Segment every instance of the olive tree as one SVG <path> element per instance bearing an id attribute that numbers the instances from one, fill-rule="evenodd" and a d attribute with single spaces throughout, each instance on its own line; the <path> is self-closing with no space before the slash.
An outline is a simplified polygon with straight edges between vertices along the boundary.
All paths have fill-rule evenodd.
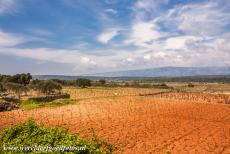
<path id="1" fill-rule="evenodd" d="M 13 93 L 17 95 L 18 99 L 20 99 L 22 94 L 25 93 L 27 93 L 29 91 L 28 87 L 21 84 L 9 82 L 10 83 L 7 83 L 5 84 L 7 91 L 11 91 Z"/>
<path id="2" fill-rule="evenodd" d="M 62 86 L 58 83 L 51 80 L 48 80 L 44 81 L 40 81 L 34 84 L 32 87 L 36 90 L 42 93 L 47 94 L 55 93 L 56 91 L 60 91 L 62 88 Z"/>
<path id="3" fill-rule="evenodd" d="M 91 86 L 91 80 L 84 78 L 80 78 L 76 80 L 76 85 L 82 88 L 84 88 L 90 86 Z"/>

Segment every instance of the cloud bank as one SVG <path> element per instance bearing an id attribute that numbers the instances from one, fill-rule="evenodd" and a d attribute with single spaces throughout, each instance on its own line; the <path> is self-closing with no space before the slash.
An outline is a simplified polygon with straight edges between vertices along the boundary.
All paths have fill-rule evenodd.
<path id="1" fill-rule="evenodd" d="M 124 8 L 118 9 L 115 4 L 107 3 L 103 4 L 98 2 L 94 5 L 84 2 L 83 7 L 79 8 L 74 1 L 68 0 L 68 4 L 71 4 L 71 9 L 86 9 L 91 10 L 94 14 L 96 23 L 89 24 L 89 27 L 85 28 L 81 35 L 81 31 L 75 34 L 74 31 L 68 31 L 69 29 L 74 30 L 74 26 L 68 28 L 70 21 L 61 26 L 57 25 L 57 31 L 49 31 L 42 28 L 31 28 L 27 33 L 23 32 L 17 33 L 8 31 L 0 27 L 0 55 L 30 59 L 36 61 L 37 65 L 47 63 L 57 63 L 63 65 L 69 66 L 73 69 L 67 73 L 71 75 L 121 70 L 169 66 L 230 66 L 230 47 L 229 43 L 230 39 L 230 4 L 228 0 L 208 0 L 174 4 L 169 0 L 137 0 Z M 17 3 L 12 0 L 0 0 L 0 16 L 4 16 L 7 12 L 16 13 Z M 63 18 L 66 16 L 58 13 L 54 15 L 57 18 Z M 67 33 L 64 37 L 54 38 L 59 32 L 61 36 Z M 77 23 L 82 24 L 80 28 L 84 27 L 83 19 Z M 92 29 L 90 26 L 94 25 L 101 30 Z M 42 44 L 41 40 L 50 45 L 48 46 Z M 37 41 L 36 46 L 32 46 L 34 42 L 32 41 Z M 59 44 L 68 44 L 69 46 L 62 46 Z M 48 43 L 50 42 L 54 42 L 54 45 Z M 82 42 L 85 46 L 81 46 Z"/>

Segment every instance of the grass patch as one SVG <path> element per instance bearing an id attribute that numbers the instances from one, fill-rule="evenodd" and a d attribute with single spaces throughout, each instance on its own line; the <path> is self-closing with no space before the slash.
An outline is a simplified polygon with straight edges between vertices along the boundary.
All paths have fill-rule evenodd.
<path id="1" fill-rule="evenodd" d="M 39 107 L 39 104 L 37 102 L 30 100 L 22 100 L 20 103 L 20 107 L 22 107 L 24 109 L 33 109 Z"/>
<path id="2" fill-rule="evenodd" d="M 65 99 L 61 100 L 49 102 L 47 102 L 42 106 L 56 106 L 67 105 L 72 103 L 76 103 L 78 101 L 76 100 L 68 99 Z"/>
<path id="3" fill-rule="evenodd" d="M 46 107 L 48 106 L 53 107 L 58 106 L 65 105 L 78 102 L 80 100 L 64 99 L 60 99 L 58 100 L 47 102 L 39 102 L 32 100 L 23 100 L 20 102 L 20 106 L 24 109 L 33 109 L 41 107 Z"/>
<path id="4" fill-rule="evenodd" d="M 36 124 L 34 120 L 30 119 L 28 122 L 14 126 L 3 131 L 0 135 L 0 151 L 2 151 L 4 146 L 5 147 L 48 147 L 46 146 L 53 147 L 59 147 L 63 146 L 68 147 L 81 147 L 81 150 L 77 150 L 71 151 L 72 150 L 60 151 L 49 151 L 41 150 L 35 151 L 35 149 L 27 149 L 27 151 L 22 151 L 16 150 L 18 151 L 8 150 L 3 153 L 58 153 L 91 154 L 111 154 L 114 149 L 112 145 L 100 139 L 96 136 L 93 136 L 91 139 L 87 140 L 81 138 L 76 135 L 68 133 L 69 132 L 65 129 L 59 128 L 48 128 L 42 125 L 40 125 Z"/>

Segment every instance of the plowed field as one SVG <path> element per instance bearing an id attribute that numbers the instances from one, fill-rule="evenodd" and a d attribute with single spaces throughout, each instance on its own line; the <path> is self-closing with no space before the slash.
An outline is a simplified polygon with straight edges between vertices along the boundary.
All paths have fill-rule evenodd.
<path id="1" fill-rule="evenodd" d="M 173 154 L 230 154 L 230 106 L 225 104 L 207 103 L 203 103 L 195 100 L 165 99 L 167 98 L 132 96 L 118 96 L 116 97 L 94 98 L 82 100 L 78 103 L 57 107 L 48 107 L 31 110 L 16 110 L 0 113 L 0 129 L 2 129 L 21 122 L 26 121 L 29 117 L 33 117 L 38 122 L 48 126 L 59 126 L 67 128 L 74 133 L 78 133 L 83 137 L 89 137 L 92 129 L 100 137 L 113 144 L 117 145 L 117 149 L 114 153 L 137 154 L 144 154 L 157 153 L 162 154 L 168 150 Z"/>

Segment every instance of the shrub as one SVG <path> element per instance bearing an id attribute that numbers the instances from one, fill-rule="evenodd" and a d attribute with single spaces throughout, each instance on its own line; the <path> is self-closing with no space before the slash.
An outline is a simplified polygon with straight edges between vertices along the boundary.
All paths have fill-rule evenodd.
<path id="1" fill-rule="evenodd" d="M 7 90 L 10 91 L 11 91 L 16 94 L 19 99 L 20 99 L 22 93 L 25 93 L 29 91 L 28 87 L 21 84 L 10 82 L 9 82 L 5 84 Z"/>
<path id="2" fill-rule="evenodd" d="M 193 87 L 195 86 L 191 83 L 188 83 L 188 87 Z"/>
<path id="3" fill-rule="evenodd" d="M 0 93 L 3 92 L 5 92 L 6 89 L 4 87 L 2 83 L 0 83 Z"/>
<path id="4" fill-rule="evenodd" d="M 34 122 L 31 118 L 28 122 L 14 126 L 3 131 L 0 136 L 0 147 L 40 147 L 48 147 L 46 146 L 55 147 L 59 147 L 63 146 L 68 147 L 83 147 L 82 150 L 76 151 L 64 151 L 70 153 L 89 154 L 93 153 L 97 154 L 101 154 L 112 153 L 112 150 L 110 144 L 105 143 L 98 140 L 94 136 L 94 138 L 89 140 L 85 140 L 75 135 L 68 133 L 67 130 L 59 128 L 49 128 L 42 126 L 44 125 L 39 125 Z M 36 151 L 33 149 L 28 149 L 27 153 L 47 153 L 47 151 Z M 26 151 L 13 151 L 15 153 L 23 153 Z M 54 153 L 65 153 L 62 151 L 57 151 Z M 8 151 L 9 153 L 12 152 L 12 151 Z M 53 151 L 48 151 L 51 152 Z"/>
<path id="5" fill-rule="evenodd" d="M 42 93 L 47 94 L 54 93 L 56 91 L 60 91 L 62 88 L 62 86 L 58 83 L 51 80 L 47 80 L 45 81 L 40 81 L 32 82 L 32 88 L 36 90 L 41 92 Z"/>
<path id="6" fill-rule="evenodd" d="M 12 102 L 0 102 L 0 112 L 4 111 L 8 111 L 14 109 L 14 108 L 18 108 L 20 106 L 16 103 Z"/>
<path id="7" fill-rule="evenodd" d="M 26 74 L 24 73 L 20 74 L 17 74 L 12 76 L 10 80 L 11 82 L 21 84 L 25 86 L 25 85 L 29 84 L 29 83 L 32 78 L 31 74 L 29 73 Z"/>
<path id="8" fill-rule="evenodd" d="M 106 81 L 107 80 L 102 79 L 100 81 L 99 79 L 99 83 L 102 85 L 105 85 Z"/>
<path id="9" fill-rule="evenodd" d="M 33 109 L 39 107 L 39 104 L 36 102 L 32 100 L 22 100 L 20 103 L 20 107 L 24 109 Z"/>
<path id="10" fill-rule="evenodd" d="M 21 101 L 17 98 L 13 97 L 3 97 L 2 99 L 7 102 L 11 102 L 18 103 Z"/>
<path id="11" fill-rule="evenodd" d="M 165 83 L 161 83 L 160 86 L 163 87 L 167 87 L 167 84 Z"/>
<path id="12" fill-rule="evenodd" d="M 54 100 L 64 98 L 62 99 L 69 98 L 70 98 L 70 95 L 68 94 L 60 94 L 56 95 L 48 95 L 46 96 L 32 97 L 27 100 L 37 101 L 35 102 L 46 102 L 53 101 Z"/>
<path id="13" fill-rule="evenodd" d="M 91 86 L 91 80 L 84 78 L 80 78 L 76 80 L 76 85 L 83 88 L 88 87 L 86 86 Z"/>

